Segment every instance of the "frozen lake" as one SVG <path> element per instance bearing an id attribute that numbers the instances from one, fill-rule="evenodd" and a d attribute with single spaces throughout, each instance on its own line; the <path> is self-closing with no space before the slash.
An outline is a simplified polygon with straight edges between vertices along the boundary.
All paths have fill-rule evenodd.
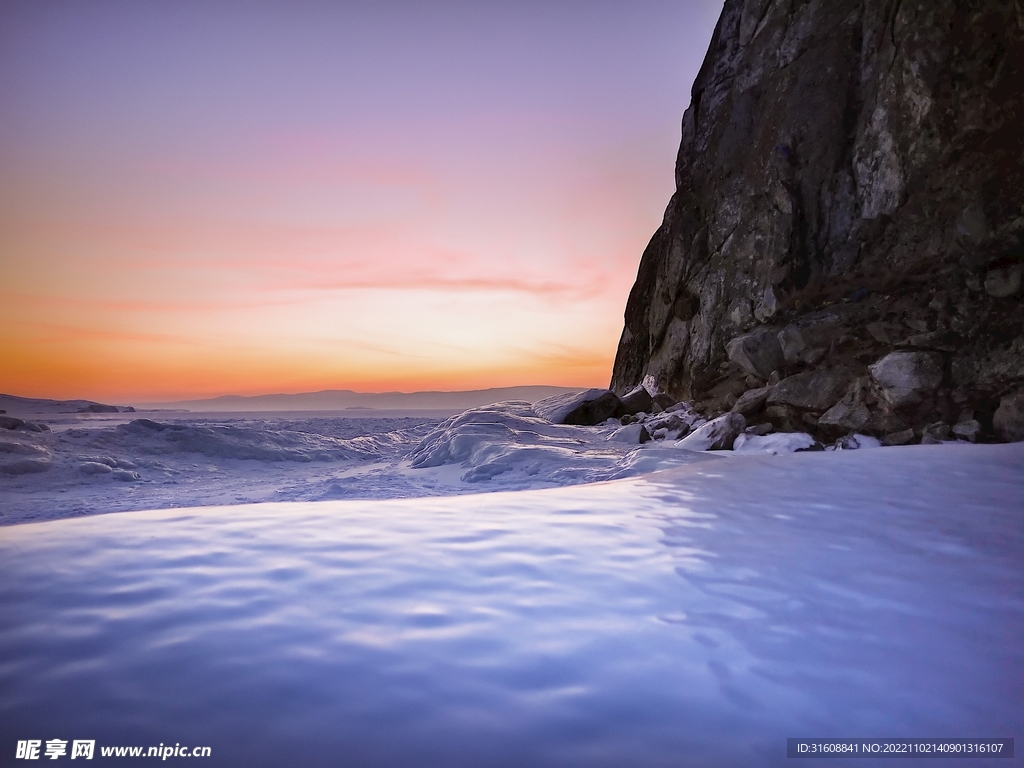
<path id="1" fill-rule="evenodd" d="M 11 763 L 17 739 L 91 739 L 102 745 L 204 744 L 213 750 L 203 765 L 284 766 L 787 766 L 786 737 L 1020 736 L 1024 713 L 1024 444 L 994 446 L 946 445 L 705 460 L 653 475 L 553 489 L 427 498 L 293 502 L 110 514 L 0 527 L 0 754 Z M 508 476 L 526 473 L 531 455 L 504 452 Z"/>

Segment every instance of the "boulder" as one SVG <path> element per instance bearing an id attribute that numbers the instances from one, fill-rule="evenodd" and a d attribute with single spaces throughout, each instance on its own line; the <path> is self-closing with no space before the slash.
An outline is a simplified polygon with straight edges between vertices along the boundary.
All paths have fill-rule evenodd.
<path id="1" fill-rule="evenodd" d="M 885 356 L 869 367 L 872 377 L 881 389 L 882 395 L 889 404 L 896 408 L 900 408 L 918 403 L 938 388 L 943 378 L 943 362 L 940 354 L 929 352 L 896 351 Z"/>
<path id="2" fill-rule="evenodd" d="M 672 397 L 664 393 L 659 393 L 652 396 L 655 405 L 659 407 L 664 411 L 666 411 L 678 405 L 677 401 Z"/>
<path id="3" fill-rule="evenodd" d="M 893 446 L 906 445 L 911 443 L 915 437 L 913 429 L 910 428 L 888 434 L 881 438 L 880 442 L 882 446 Z"/>
<path id="4" fill-rule="evenodd" d="M 803 372 L 783 379 L 768 393 L 767 400 L 768 405 L 786 405 L 804 410 L 824 411 L 834 405 L 842 396 L 853 378 L 852 372 L 845 368 L 831 368 Z"/>
<path id="5" fill-rule="evenodd" d="M 604 422 L 615 414 L 621 406 L 621 402 L 617 395 L 606 389 L 591 389 L 586 391 L 561 394 L 540 400 L 533 404 L 533 410 L 540 417 L 553 423 L 587 426 L 593 426 Z"/>
<path id="6" fill-rule="evenodd" d="M 12 430 L 22 426 L 26 423 L 23 419 L 7 416 L 0 416 L 0 428 Z"/>
<path id="7" fill-rule="evenodd" d="M 788 325 L 778 332 L 778 337 L 785 361 L 789 363 L 794 363 L 799 361 L 802 355 L 809 348 L 800 329 L 794 325 Z"/>
<path id="8" fill-rule="evenodd" d="M 912 348 L 944 351 L 948 352 L 955 351 L 961 344 L 961 340 L 956 333 L 949 331 L 933 331 L 931 332 L 911 335 L 902 341 L 898 346 L 902 348 Z"/>
<path id="9" fill-rule="evenodd" d="M 731 409 L 734 412 L 747 416 L 757 412 L 765 405 L 769 390 L 766 386 L 758 388 L 749 390 L 741 395 Z"/>
<path id="10" fill-rule="evenodd" d="M 1000 403 L 993 416 L 993 426 L 1000 439 L 1010 442 L 1024 441 L 1024 389 L 1013 394 L 1001 398 Z"/>
<path id="11" fill-rule="evenodd" d="M 844 396 L 837 403 L 822 414 L 818 421 L 819 426 L 827 430 L 856 432 L 865 428 L 870 420 L 871 414 L 865 402 L 866 383 L 862 378 L 850 384 Z"/>
<path id="12" fill-rule="evenodd" d="M 700 451 L 711 450 L 726 450 L 731 449 L 736 438 L 746 427 L 745 418 L 739 413 L 727 413 L 696 428 L 688 435 L 676 443 L 679 447 L 690 450 Z"/>
<path id="13" fill-rule="evenodd" d="M 719 383 L 709 391 L 707 398 L 702 403 L 704 411 L 715 412 L 729 411 L 746 390 L 745 382 L 739 379 L 730 377 Z"/>
<path id="14" fill-rule="evenodd" d="M 642 386 L 638 386 L 621 398 L 621 402 L 618 416 L 635 415 L 641 412 L 651 412 L 653 403 L 653 399 L 649 392 Z"/>
<path id="15" fill-rule="evenodd" d="M 737 364 L 747 373 L 762 379 L 767 379 L 773 371 L 781 370 L 785 363 L 785 357 L 776 332 L 766 328 L 762 328 L 752 332 L 735 337 L 725 346 L 728 359 Z"/>
<path id="16" fill-rule="evenodd" d="M 950 425 L 944 422 L 939 421 L 928 424 L 922 431 L 922 437 L 929 436 L 938 440 L 946 440 L 950 438 L 951 430 Z"/>
<path id="17" fill-rule="evenodd" d="M 771 422 L 776 431 L 785 432 L 794 432 L 803 431 L 801 427 L 802 421 L 800 417 L 801 413 L 798 409 L 787 405 L 767 405 L 763 412 L 763 416 Z"/>
<path id="18" fill-rule="evenodd" d="M 871 408 L 869 421 L 865 428 L 867 432 L 879 435 L 887 435 L 903 431 L 909 428 L 910 424 L 883 399 Z"/>
<path id="19" fill-rule="evenodd" d="M 689 426 L 682 416 L 674 412 L 666 412 L 650 417 L 644 424 L 652 434 L 654 430 L 663 429 L 671 431 L 682 431 L 684 435 L 689 430 Z"/>
<path id="20" fill-rule="evenodd" d="M 1020 293 L 1022 280 L 1022 264 L 1017 264 L 1010 266 L 992 269 L 985 275 L 984 288 L 989 295 L 999 298 L 1005 298 L 1015 296 Z"/>
<path id="21" fill-rule="evenodd" d="M 952 434 L 958 438 L 972 443 L 976 442 L 981 433 L 981 424 L 976 420 L 971 419 L 959 422 L 951 428 Z"/>

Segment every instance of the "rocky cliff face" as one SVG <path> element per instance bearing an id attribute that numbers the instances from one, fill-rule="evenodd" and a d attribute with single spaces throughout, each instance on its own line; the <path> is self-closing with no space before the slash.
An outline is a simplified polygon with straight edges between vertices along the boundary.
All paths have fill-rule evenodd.
<path id="1" fill-rule="evenodd" d="M 650 390 L 697 401 L 707 411 L 729 410 L 740 399 L 750 418 L 821 433 L 868 432 L 897 441 L 949 435 L 959 422 L 977 438 L 1024 439 L 1023 400 L 1015 396 L 1024 384 L 1024 307 L 1021 300 L 1024 229 L 1024 4 L 1020 0 L 727 0 L 686 111 L 676 169 L 676 188 L 661 225 L 645 251 L 629 298 L 611 384 L 621 394 L 642 382 Z"/>

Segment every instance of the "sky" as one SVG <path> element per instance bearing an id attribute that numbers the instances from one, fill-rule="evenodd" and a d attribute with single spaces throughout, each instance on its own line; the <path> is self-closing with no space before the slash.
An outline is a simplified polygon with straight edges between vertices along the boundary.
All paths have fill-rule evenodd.
<path id="1" fill-rule="evenodd" d="M 0 392 L 32 397 L 83 398 L 126 403 L 221 395 L 348 389 L 367 391 L 457 390 L 531 384 L 607 386 L 624 308 L 644 246 L 659 224 L 672 189 L 681 118 L 723 0 L 607 2 L 256 2 L 0 0 Z"/>

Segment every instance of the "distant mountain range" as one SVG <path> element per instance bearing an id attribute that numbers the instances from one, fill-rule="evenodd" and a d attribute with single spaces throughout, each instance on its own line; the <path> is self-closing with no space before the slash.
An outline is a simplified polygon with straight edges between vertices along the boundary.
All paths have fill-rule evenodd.
<path id="1" fill-rule="evenodd" d="M 114 406 L 83 399 L 69 400 L 57 400 L 37 398 L 28 398 L 5 394 L 0 394 L 0 411 L 13 414 L 98 413 L 109 413 L 130 412 L 135 409 L 130 406 Z"/>
<path id="2" fill-rule="evenodd" d="M 449 392 L 443 391 L 367 393 L 360 393 L 349 390 L 328 390 L 306 393 L 247 396 L 228 395 L 215 398 L 169 402 L 138 404 L 138 408 L 183 409 L 191 411 L 325 411 L 375 409 L 439 410 L 459 410 L 509 400 L 523 400 L 531 402 L 554 395 L 585 389 L 538 385 Z"/>
<path id="3" fill-rule="evenodd" d="M 158 409 L 200 411 L 324 411 L 380 409 L 397 410 L 445 410 L 456 411 L 506 400 L 523 400 L 531 402 L 554 395 L 585 389 L 536 385 L 449 392 L 444 391 L 360 393 L 349 390 L 326 390 L 318 392 L 248 396 L 229 395 L 205 399 L 114 406 L 87 400 L 55 400 L 0 394 L 0 410 L 11 414 L 26 413 L 38 414 L 55 413 L 111 413 Z"/>

